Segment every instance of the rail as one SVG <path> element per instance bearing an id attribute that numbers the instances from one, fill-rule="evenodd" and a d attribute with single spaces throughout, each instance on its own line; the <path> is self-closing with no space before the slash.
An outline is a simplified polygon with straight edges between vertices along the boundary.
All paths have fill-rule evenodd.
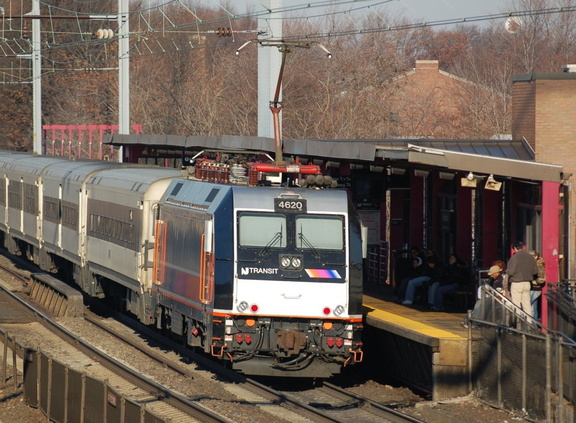
<path id="1" fill-rule="evenodd" d="M 0 290 L 25 309 L 33 312 L 37 317 L 38 322 L 83 353 L 97 361 L 118 376 L 149 393 L 148 399 L 141 402 L 130 400 L 119 393 L 115 387 L 108 385 L 107 381 L 102 381 L 72 370 L 63 363 L 59 362 L 56 357 L 49 357 L 41 351 L 25 348 L 25 352 L 17 353 L 24 361 L 23 365 L 24 393 L 27 404 L 41 409 L 56 421 L 80 421 L 85 414 L 93 412 L 104 416 L 110 412 L 110 403 L 121 420 L 120 415 L 138 415 L 144 412 L 149 413 L 144 408 L 147 402 L 154 400 L 164 402 L 190 416 L 204 422 L 230 422 L 230 420 L 189 400 L 149 379 L 84 341 L 58 324 L 48 316 L 7 290 L 0 286 Z M 84 397 L 72 402 L 65 395 L 74 395 L 81 392 Z M 3 342 L 5 346 L 10 344 L 7 340 L 14 340 L 14 336 L 4 335 L 8 339 Z M 60 388 L 68 385 L 71 389 L 66 391 L 64 397 Z M 13 355 L 20 349 L 12 344 Z M 64 407 L 63 400 L 74 406 Z M 155 416 L 155 421 L 165 421 L 159 416 Z M 14 379 L 17 379 L 17 370 L 14 370 Z M 2 357 L 7 357 L 9 353 L 5 352 Z M 79 408 L 73 408 L 79 404 L 83 406 Z M 71 415 L 59 414 L 62 411 Z M 13 364 L 13 370 L 18 367 Z M 5 370 L 1 376 L 5 377 Z"/>

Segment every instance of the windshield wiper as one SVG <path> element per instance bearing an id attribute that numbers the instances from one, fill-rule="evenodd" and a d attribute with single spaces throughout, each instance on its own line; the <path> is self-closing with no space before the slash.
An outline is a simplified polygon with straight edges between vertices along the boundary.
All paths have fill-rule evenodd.
<path id="1" fill-rule="evenodd" d="M 301 242 L 301 243 L 305 244 L 305 246 L 311 249 L 313 253 L 313 254 L 316 258 L 320 258 L 323 256 L 321 256 L 313 245 L 305 236 L 301 231 L 298 235 Z"/>
<path id="2" fill-rule="evenodd" d="M 264 255 L 268 253 L 271 248 L 279 241 L 282 239 L 282 232 L 280 231 L 276 233 L 275 233 L 273 237 L 272 238 L 262 250 L 259 255 Z"/>

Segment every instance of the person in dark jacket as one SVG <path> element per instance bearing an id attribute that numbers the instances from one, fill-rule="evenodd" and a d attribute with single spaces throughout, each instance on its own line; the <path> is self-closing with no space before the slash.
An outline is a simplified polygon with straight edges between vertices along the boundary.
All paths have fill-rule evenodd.
<path id="1" fill-rule="evenodd" d="M 402 280 L 400 284 L 396 290 L 396 294 L 395 301 L 402 302 L 404 299 L 409 280 L 419 276 L 423 273 L 424 267 L 422 259 L 418 256 L 412 257 L 412 267 L 410 273 Z"/>
<path id="2" fill-rule="evenodd" d="M 405 299 L 402 303 L 404 305 L 409 305 L 413 304 L 416 288 L 424 285 L 425 284 L 429 285 L 435 282 L 440 282 L 443 278 L 444 274 L 442 265 L 438 261 L 437 256 L 429 256 L 426 260 L 426 265 L 421 276 L 409 280 L 407 285 Z"/>
<path id="3" fill-rule="evenodd" d="M 469 276 L 466 264 L 456 254 L 452 254 L 449 259 L 448 265 L 446 268 L 444 276 L 441 280 L 433 283 L 430 287 L 428 301 L 432 309 L 436 311 L 440 311 L 444 309 L 444 295 L 457 290 L 468 281 Z"/>
<path id="4" fill-rule="evenodd" d="M 539 319 L 539 311 L 540 305 L 539 303 L 542 291 L 546 281 L 545 268 L 545 262 L 544 260 L 537 251 L 532 251 L 531 253 L 535 259 L 537 264 L 538 272 L 538 277 L 532 281 L 530 295 L 532 307 L 532 317 L 537 320 Z"/>
<path id="5" fill-rule="evenodd" d="M 503 295 L 504 295 L 504 277 L 503 270 L 501 266 L 505 266 L 505 263 L 496 261 L 490 268 L 487 273 L 490 279 L 485 283 Z M 482 307 L 482 302 L 480 295 L 483 295 L 483 287 L 479 288 L 479 296 L 472 311 L 472 318 L 476 320 L 490 320 L 492 312 L 492 301 L 484 301 L 484 307 Z M 467 328 L 469 324 L 467 316 L 462 323 L 463 327 Z"/>
<path id="6" fill-rule="evenodd" d="M 530 293 L 532 282 L 538 276 L 538 269 L 536 261 L 532 255 L 524 249 L 524 244 L 520 241 L 515 241 L 512 245 L 514 253 L 508 261 L 507 266 L 508 283 L 509 283 L 512 302 L 530 316 L 532 315 L 532 308 L 530 298 Z"/>

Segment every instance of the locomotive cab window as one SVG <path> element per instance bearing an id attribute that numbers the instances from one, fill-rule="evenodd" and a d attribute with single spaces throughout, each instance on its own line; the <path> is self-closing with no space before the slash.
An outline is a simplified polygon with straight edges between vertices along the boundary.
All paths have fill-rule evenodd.
<path id="1" fill-rule="evenodd" d="M 302 215 L 296 217 L 296 246 L 300 249 L 314 249 L 342 251 L 344 247 L 344 236 L 343 219 L 337 216 L 315 215 Z"/>
<path id="2" fill-rule="evenodd" d="M 286 216 L 260 213 L 243 213 L 239 215 L 239 244 L 243 247 L 257 247 L 280 248 L 286 247 L 287 238 L 286 233 Z"/>

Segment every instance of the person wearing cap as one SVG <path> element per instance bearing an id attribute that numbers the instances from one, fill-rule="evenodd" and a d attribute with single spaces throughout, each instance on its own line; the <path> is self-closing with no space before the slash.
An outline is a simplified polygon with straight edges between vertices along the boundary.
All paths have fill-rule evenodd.
<path id="1" fill-rule="evenodd" d="M 488 283 L 492 288 L 502 293 L 504 291 L 503 280 L 502 270 L 498 265 L 494 265 L 489 268 L 488 274 L 490 278 Z"/>
<path id="2" fill-rule="evenodd" d="M 490 279 L 486 283 L 501 294 L 504 294 L 504 283 L 503 270 L 498 264 L 493 264 L 489 269 L 487 273 Z M 489 320 L 492 313 L 492 301 L 485 301 L 484 306 L 484 315 L 482 315 L 481 299 L 480 296 L 483 295 L 483 290 L 480 286 L 477 300 L 472 311 L 472 318 L 480 320 Z M 462 327 L 468 328 L 468 318 L 466 317 L 462 323 Z"/>
<path id="3" fill-rule="evenodd" d="M 531 324 L 532 307 L 530 299 L 530 293 L 532 282 L 538 276 L 538 269 L 536 261 L 532 255 L 522 247 L 525 245 L 520 241 L 515 241 L 512 246 L 514 252 L 512 256 L 508 261 L 507 266 L 507 271 L 509 282 L 512 301 L 516 306 L 521 308 L 529 316 L 528 320 Z"/>

